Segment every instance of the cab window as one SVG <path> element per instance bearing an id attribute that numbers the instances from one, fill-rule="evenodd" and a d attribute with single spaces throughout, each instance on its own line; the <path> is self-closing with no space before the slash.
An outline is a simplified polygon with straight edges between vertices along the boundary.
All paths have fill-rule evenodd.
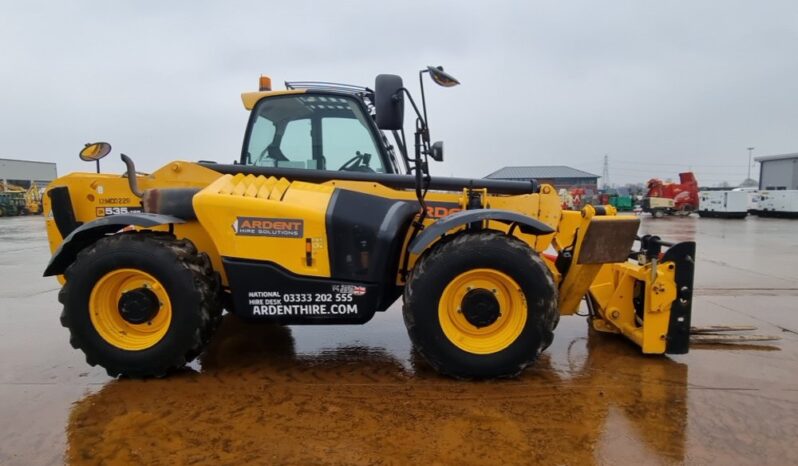
<path id="1" fill-rule="evenodd" d="M 300 163 L 296 168 L 305 168 L 302 161 L 308 161 L 312 159 L 312 142 L 311 123 L 310 119 L 290 120 L 286 125 L 282 140 L 279 146 L 283 156 L 291 163 Z"/>
<path id="2" fill-rule="evenodd" d="M 329 95 L 307 95 L 301 94 L 264 98 L 254 109 L 254 117 L 245 149 L 244 162 L 250 165 L 274 167 L 371 172 L 385 173 L 385 166 L 367 118 L 356 101 L 349 97 Z"/>

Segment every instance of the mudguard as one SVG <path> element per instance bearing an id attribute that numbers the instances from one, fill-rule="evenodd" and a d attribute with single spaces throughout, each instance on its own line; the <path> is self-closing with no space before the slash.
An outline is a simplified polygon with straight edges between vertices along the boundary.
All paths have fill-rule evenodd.
<path id="1" fill-rule="evenodd" d="M 148 213 L 131 213 L 114 215 L 103 217 L 84 224 L 73 230 L 64 240 L 53 255 L 43 275 L 50 276 L 63 274 L 66 269 L 75 259 L 77 255 L 82 249 L 108 234 L 114 233 L 127 226 L 151 227 L 162 225 L 186 223 L 183 219 L 168 215 Z"/>
<path id="2" fill-rule="evenodd" d="M 420 254 L 436 239 L 457 227 L 485 220 L 496 221 L 507 224 L 516 224 L 523 233 L 535 235 L 544 235 L 556 232 L 552 227 L 538 220 L 512 211 L 495 209 L 473 209 L 462 211 L 449 215 L 426 227 L 410 244 L 409 249 L 412 254 Z"/>

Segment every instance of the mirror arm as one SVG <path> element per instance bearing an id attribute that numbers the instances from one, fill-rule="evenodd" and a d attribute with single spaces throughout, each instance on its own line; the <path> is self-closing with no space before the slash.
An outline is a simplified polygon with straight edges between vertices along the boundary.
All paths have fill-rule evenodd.
<path id="1" fill-rule="evenodd" d="M 417 230 L 423 229 L 423 222 L 427 214 L 425 199 L 427 189 L 425 185 L 428 185 L 428 174 L 426 168 L 426 164 L 422 159 L 421 155 L 422 153 L 423 141 L 421 129 L 423 122 L 419 115 L 416 124 L 417 129 L 414 134 L 415 144 L 415 158 L 414 163 L 415 191 L 421 210 L 418 220 L 414 222 Z"/>
<path id="2" fill-rule="evenodd" d="M 402 87 L 398 92 L 403 92 L 408 98 L 416 114 L 418 119 L 423 123 L 423 127 L 426 128 L 426 121 L 416 104 L 411 94 L 407 88 Z M 394 96 L 395 99 L 399 96 Z"/>
<path id="3" fill-rule="evenodd" d="M 404 92 L 411 104 L 417 116 L 416 132 L 422 134 L 422 153 L 427 154 L 429 153 L 429 146 L 430 142 L 428 125 L 425 118 L 422 114 L 415 102 L 410 91 L 403 87 L 399 92 Z"/>
<path id="4" fill-rule="evenodd" d="M 135 167 L 133 161 L 129 157 L 124 154 L 120 154 L 123 162 L 125 163 L 127 170 L 128 181 L 131 192 L 137 197 L 142 198 L 144 194 L 138 188 Z"/>
<path id="5" fill-rule="evenodd" d="M 422 100 L 422 104 L 424 120 L 426 122 L 428 122 L 427 115 L 426 103 L 425 98 L 425 91 L 423 81 L 423 74 L 428 72 L 428 70 L 419 70 L 419 78 L 420 88 Z"/>
<path id="6" fill-rule="evenodd" d="M 417 198 L 422 208 L 420 216 L 416 223 L 416 228 L 423 229 L 422 223 L 426 216 L 426 208 L 425 199 L 427 188 L 429 181 L 428 164 L 427 162 L 430 151 L 429 144 L 429 132 L 425 117 L 421 113 L 411 94 L 407 88 L 402 87 L 398 92 L 403 92 L 408 98 L 417 116 L 414 138 L 415 155 L 413 162 L 415 172 L 416 188 L 416 192 Z M 422 155 L 424 155 L 424 159 L 422 161 Z M 395 94 L 394 98 L 398 98 Z"/>

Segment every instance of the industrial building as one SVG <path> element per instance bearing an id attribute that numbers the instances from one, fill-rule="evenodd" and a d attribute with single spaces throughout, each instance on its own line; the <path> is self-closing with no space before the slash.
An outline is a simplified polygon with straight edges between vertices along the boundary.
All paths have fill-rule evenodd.
<path id="1" fill-rule="evenodd" d="M 794 190 L 798 189 L 798 153 L 755 157 L 754 161 L 760 162 L 759 190 Z"/>
<path id="2" fill-rule="evenodd" d="M 558 189 L 584 188 L 596 192 L 598 191 L 598 181 L 599 175 L 593 174 L 567 166 L 513 166 L 501 168 L 485 177 L 492 179 L 515 180 L 524 181 L 534 179 L 541 183 L 546 183 L 554 186 Z"/>
<path id="3" fill-rule="evenodd" d="M 57 178 L 57 170 L 56 163 L 1 158 L 0 159 L 0 181 L 26 188 L 30 187 L 31 183 L 35 183 L 39 186 L 43 186 Z"/>

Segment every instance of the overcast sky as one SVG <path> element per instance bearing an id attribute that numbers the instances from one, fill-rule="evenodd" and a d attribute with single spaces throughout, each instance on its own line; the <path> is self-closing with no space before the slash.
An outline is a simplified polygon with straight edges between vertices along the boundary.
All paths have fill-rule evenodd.
<path id="1" fill-rule="evenodd" d="M 481 177 L 505 165 L 568 165 L 601 175 L 603 154 L 609 154 L 611 183 L 640 182 L 654 176 L 674 179 L 679 171 L 693 168 L 702 184 L 738 183 L 746 177 L 747 147 L 755 146 L 754 156 L 798 151 L 798 3 L 794 1 L 618 1 L 478 2 L 392 1 L 335 2 L 75 1 L 0 1 L 0 157 L 57 161 L 59 174 L 94 168 L 76 158 L 84 141 L 111 141 L 115 152 L 103 161 L 105 170 L 122 171 L 118 151 L 132 156 L 142 170 L 149 171 L 172 159 L 232 161 L 239 156 L 247 115 L 240 101 L 240 92 L 256 89 L 260 73 L 271 75 L 276 85 L 286 80 L 325 80 L 372 86 L 376 73 L 401 73 L 410 89 L 417 89 L 417 70 L 429 64 L 442 65 L 463 83 L 453 89 L 430 87 L 427 92 L 432 140 L 445 140 L 446 162 L 432 166 L 433 174 Z"/>

